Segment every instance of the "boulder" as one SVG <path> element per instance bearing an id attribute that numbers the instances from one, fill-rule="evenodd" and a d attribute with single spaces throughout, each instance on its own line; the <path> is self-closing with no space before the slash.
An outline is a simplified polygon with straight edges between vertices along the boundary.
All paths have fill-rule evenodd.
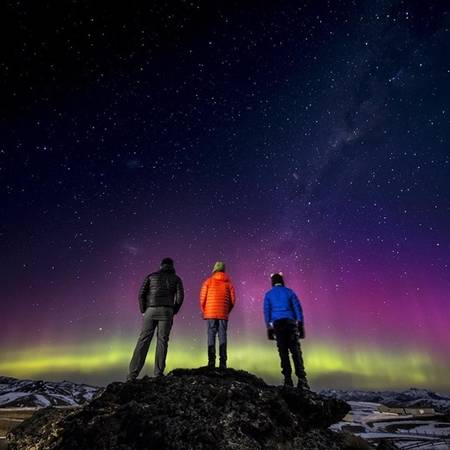
<path id="1" fill-rule="evenodd" d="M 195 369 L 176 369 L 164 377 L 151 378 L 145 377 L 136 381 L 111 383 L 106 389 L 89 403 L 76 410 L 66 411 L 50 407 L 43 409 L 12 430 L 7 437 L 10 449 L 54 450 L 59 449 L 72 450 L 88 449 L 92 450 L 183 449 L 337 449 L 350 448 L 343 434 L 331 432 L 327 427 L 343 418 L 350 410 L 350 406 L 342 400 L 321 397 L 313 392 L 267 385 L 263 380 L 247 372 L 230 369 L 218 370 L 205 368 Z"/>

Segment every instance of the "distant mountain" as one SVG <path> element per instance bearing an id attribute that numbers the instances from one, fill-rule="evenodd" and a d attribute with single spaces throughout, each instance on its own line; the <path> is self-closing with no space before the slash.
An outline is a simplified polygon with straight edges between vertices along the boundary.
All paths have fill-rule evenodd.
<path id="1" fill-rule="evenodd" d="M 433 408 L 438 412 L 450 414 L 450 395 L 439 394 L 423 389 L 416 389 L 412 388 L 404 391 L 373 391 L 351 390 L 323 390 L 319 393 L 326 398 L 337 398 L 345 401 L 364 402 L 380 403 L 390 407 L 402 407 Z"/>
<path id="2" fill-rule="evenodd" d="M 21 380 L 9 377 L 0 376 L 0 408 L 19 407 L 36 407 L 59 406 L 75 406 L 83 404 L 91 400 L 94 394 L 98 392 L 100 388 L 82 384 L 78 384 L 67 381 L 57 382 L 43 381 Z"/>

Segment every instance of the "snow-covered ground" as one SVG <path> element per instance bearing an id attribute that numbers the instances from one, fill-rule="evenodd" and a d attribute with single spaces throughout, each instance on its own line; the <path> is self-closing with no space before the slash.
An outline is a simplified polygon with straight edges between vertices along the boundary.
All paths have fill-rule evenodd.
<path id="1" fill-rule="evenodd" d="M 437 412 L 450 414 L 450 395 L 440 393 L 436 393 L 425 389 L 417 389 L 411 388 L 411 389 L 400 391 L 373 391 L 351 390 L 322 390 L 319 394 L 329 397 L 334 397 L 339 398 L 348 402 L 352 401 L 378 403 L 391 407 L 401 406 L 411 408 L 434 408 Z"/>
<path id="2" fill-rule="evenodd" d="M 99 391 L 99 388 L 87 385 L 74 383 L 66 381 L 58 382 L 24 380 L 20 380 L 13 378 L 0 376 L 0 408 L 61 406 L 75 406 L 80 405 L 92 399 L 95 393 Z"/>
<path id="3" fill-rule="evenodd" d="M 415 448 L 441 450 L 450 450 L 450 422 L 441 414 L 437 415 L 416 417 L 409 415 L 401 415 L 388 412 L 380 412 L 381 403 L 348 401 L 352 408 L 351 412 L 339 423 L 332 425 L 331 429 L 336 431 L 345 430 L 362 437 L 373 443 L 377 443 L 383 440 L 392 442 L 399 448 Z"/>

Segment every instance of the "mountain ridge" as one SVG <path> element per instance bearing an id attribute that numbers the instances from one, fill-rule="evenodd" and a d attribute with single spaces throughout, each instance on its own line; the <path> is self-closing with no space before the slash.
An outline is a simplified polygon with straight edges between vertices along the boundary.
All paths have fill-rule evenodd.
<path id="1" fill-rule="evenodd" d="M 387 390 L 379 391 L 351 390 L 340 390 L 330 389 L 322 390 L 318 393 L 327 398 L 337 398 L 346 401 L 380 403 L 389 407 L 418 408 L 434 408 L 437 412 L 445 414 L 450 414 L 450 395 L 436 393 L 426 389 L 408 388 L 410 389 L 399 391 L 391 391 Z"/>
<path id="2" fill-rule="evenodd" d="M 76 383 L 64 380 L 59 382 L 38 380 L 18 379 L 12 377 L 0 376 L 0 408 L 35 407 L 39 408 L 53 406 L 79 406 L 91 400 L 95 394 L 99 392 L 101 388 L 85 384 Z"/>

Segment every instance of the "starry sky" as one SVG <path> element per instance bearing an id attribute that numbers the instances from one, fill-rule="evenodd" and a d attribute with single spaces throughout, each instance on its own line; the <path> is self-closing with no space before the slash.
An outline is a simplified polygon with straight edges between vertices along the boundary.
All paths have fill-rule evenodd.
<path id="1" fill-rule="evenodd" d="M 66 379 L 102 384 L 124 378 L 140 324 L 137 291 L 145 275 L 157 269 L 161 258 L 171 256 L 186 287 L 185 304 L 174 322 L 167 368 L 199 366 L 206 363 L 206 330 L 198 309 L 198 290 L 216 260 L 224 260 L 237 292 L 237 305 L 229 321 L 230 365 L 252 371 L 273 383 L 281 379 L 275 344 L 266 340 L 261 300 L 270 286 L 269 273 L 280 270 L 301 299 L 306 319 L 307 338 L 301 342 L 312 387 L 399 388 L 414 386 L 449 392 L 450 350 L 450 148 L 450 13 L 446 0 L 283 1 L 279 2 L 182 0 L 163 2 L 92 3 L 86 0 L 29 2 L 8 0 L 0 5 L 2 56 L 0 60 L 0 198 L 1 202 L 0 247 L 0 374 L 20 377 Z M 150 352 L 146 371 L 150 374 L 153 356 Z"/>

